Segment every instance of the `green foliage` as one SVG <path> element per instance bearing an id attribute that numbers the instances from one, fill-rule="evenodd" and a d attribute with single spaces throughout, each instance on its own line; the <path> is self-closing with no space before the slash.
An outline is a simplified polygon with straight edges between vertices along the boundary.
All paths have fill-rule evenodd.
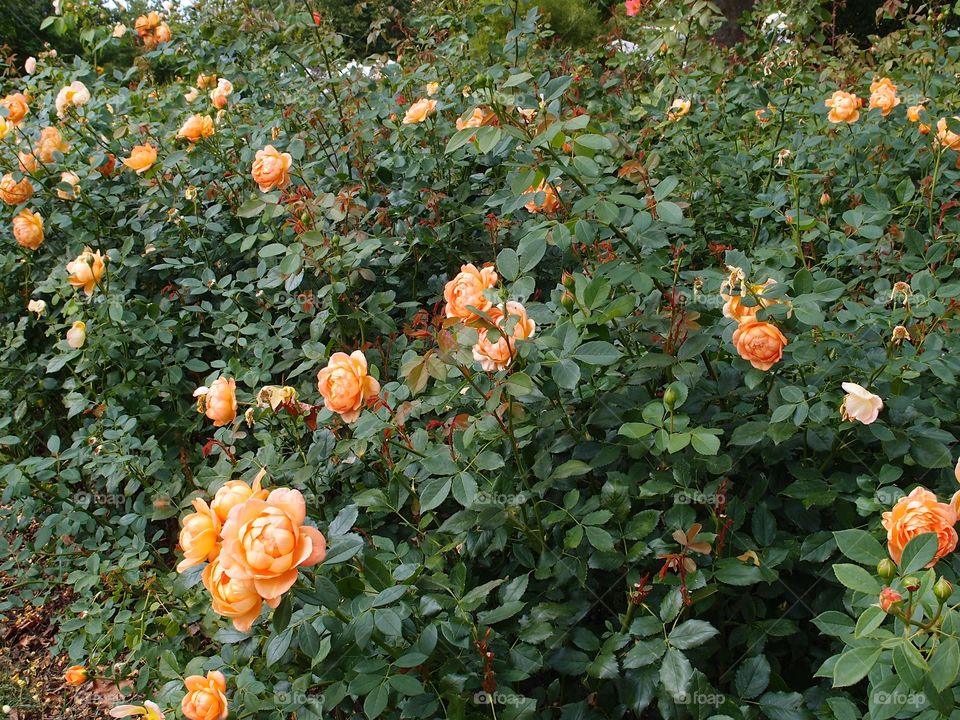
<path id="1" fill-rule="evenodd" d="M 797 15 L 783 32 L 753 26 L 735 54 L 710 43 L 719 18 L 706 2 L 652 5 L 644 17 L 616 19 L 636 53 L 597 46 L 578 53 L 553 41 L 537 9 L 493 4 L 479 10 L 509 26 L 482 61 L 473 53 L 478 17 L 441 4 L 403 19 L 408 36 L 396 63 L 350 69 L 344 43 L 302 6 L 190 6 L 169 19 L 174 39 L 150 49 L 107 24 L 86 28 L 84 57 L 41 59 L 36 72 L 8 89 L 30 93 L 30 114 L 1 141 L 0 169 L 35 188 L 25 207 L 44 217 L 45 242 L 33 252 L 8 237 L 0 249 L 0 572 L 0 613 L 71 591 L 53 650 L 110 677 L 130 678 L 132 695 L 157 701 L 173 717 L 188 675 L 223 670 L 233 717 L 503 718 L 845 718 L 951 714 L 959 655 L 955 611 L 938 612 L 938 577 L 956 580 L 955 552 L 928 569 L 935 549 L 928 534 L 913 540 L 883 579 L 874 570 L 887 551 L 880 515 L 918 485 L 950 498 L 958 421 L 958 153 L 935 141 L 937 120 L 956 113 L 960 46 L 939 17 L 915 17 L 868 52 L 824 49 L 819 16 Z M 305 497 L 307 522 L 327 538 L 326 560 L 302 569 L 276 608 L 264 608 L 248 634 L 214 611 L 198 565 L 176 572 L 190 535 L 177 536 L 195 498 L 209 501 L 228 480 L 252 481 L 263 469 L 265 488 L 294 488 Z M 362 352 L 379 390 L 347 410 L 323 404 L 316 377 L 336 352 Z M 893 78 L 903 102 L 886 117 L 864 106 L 854 125 L 829 123 L 824 102 L 838 88 L 866 97 L 879 74 Z M 447 317 L 445 287 L 468 262 L 499 276 L 482 295 L 470 295 L 471 321 Z M 235 379 L 239 412 L 219 426 L 197 410 L 195 391 L 225 377 Z M 250 179 L 257 152 L 269 145 L 291 156 L 291 183 L 262 190 Z M 763 368 L 771 335 L 743 344 L 731 312 L 737 308 L 779 328 L 788 344 Z M 70 285 L 66 268 L 87 246 L 106 256 L 106 271 L 90 295 Z M 840 415 L 851 381 L 882 397 L 883 409 L 869 425 Z M 69 145 L 28 172 L 17 161 L 54 125 Z M 903 586 L 919 578 L 901 623 L 875 606 L 885 585 Z M 146 142 L 157 148 L 157 162 L 142 172 L 101 167 Z M 54 98 L 73 80 L 85 83 L 91 100 L 58 116 Z M 212 117 L 215 133 L 192 144 L 177 132 L 195 112 Z M 218 113 L 199 74 L 230 80 L 234 90 Z M 430 86 L 436 107 L 421 123 L 402 120 Z M 130 66 L 99 67 L 92 53 L 136 54 Z M 64 336 L 74 322 L 85 322 L 86 342 L 73 348 Z M 928 135 L 905 115 L 922 98 Z M 63 171 L 79 177 L 75 198 L 64 192 Z M 488 343 L 506 351 L 493 365 Z"/>

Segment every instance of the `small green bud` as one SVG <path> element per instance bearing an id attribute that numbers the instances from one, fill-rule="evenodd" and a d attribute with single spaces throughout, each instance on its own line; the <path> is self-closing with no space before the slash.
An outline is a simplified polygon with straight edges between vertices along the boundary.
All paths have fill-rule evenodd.
<path id="1" fill-rule="evenodd" d="M 953 587 L 951 583 L 942 577 L 935 583 L 933 590 L 935 596 L 940 603 L 944 603 L 953 595 Z"/>
<path id="2" fill-rule="evenodd" d="M 877 566 L 877 573 L 883 580 L 889 582 L 896 574 L 897 568 L 894 562 L 891 559 L 887 558 L 880 561 Z"/>
<path id="3" fill-rule="evenodd" d="M 561 298 L 561 305 L 569 312 L 573 311 L 575 300 L 572 294 L 568 292 L 564 292 Z"/>
<path id="4" fill-rule="evenodd" d="M 909 576 L 903 580 L 904 585 L 907 590 L 911 592 L 917 591 L 920 587 L 920 580 L 914 576 Z"/>
<path id="5" fill-rule="evenodd" d="M 680 394 L 677 389 L 671 386 L 666 389 L 663 396 L 663 401 L 668 408 L 673 409 L 680 398 Z"/>

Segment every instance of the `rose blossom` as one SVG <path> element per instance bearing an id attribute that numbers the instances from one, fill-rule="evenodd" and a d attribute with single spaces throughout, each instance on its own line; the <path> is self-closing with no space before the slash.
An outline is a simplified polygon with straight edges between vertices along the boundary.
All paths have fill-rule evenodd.
<path id="1" fill-rule="evenodd" d="M 187 692 L 181 703 L 181 711 L 188 720 L 225 720 L 228 715 L 227 699 L 225 695 L 226 689 L 226 681 L 224 675 L 218 671 L 207 672 L 207 677 L 196 675 L 185 677 L 185 684 Z"/>
<path id="2" fill-rule="evenodd" d="M 32 212 L 25 207 L 12 220 L 14 237 L 19 245 L 30 250 L 37 250 L 44 241 L 44 222 L 42 216 L 37 212 Z"/>
<path id="3" fill-rule="evenodd" d="M 425 98 L 421 98 L 411 105 L 407 110 L 401 123 L 406 125 L 422 123 L 428 116 L 434 112 L 437 104 L 435 100 Z"/>
<path id="4" fill-rule="evenodd" d="M 217 516 L 204 500 L 197 498 L 191 503 L 195 511 L 184 518 L 179 536 L 179 544 L 184 554 L 184 558 L 177 566 L 177 572 L 181 573 L 193 566 L 212 560 L 218 556 L 220 549 L 218 538 L 221 528 L 221 524 Z"/>
<path id="5" fill-rule="evenodd" d="M 257 151 L 251 173 L 254 180 L 262 192 L 268 192 L 272 190 L 285 188 L 290 183 L 289 170 L 292 164 L 292 156 L 288 153 L 281 153 L 270 144 L 261 150 Z"/>
<path id="6" fill-rule="evenodd" d="M 483 328 L 479 330 L 477 343 L 473 346 L 473 358 L 480 363 L 483 370 L 489 372 L 506 369 L 511 364 L 516 353 L 516 341 L 530 338 L 534 335 L 536 327 L 534 321 L 528 318 L 525 308 L 519 303 L 511 301 L 506 303 L 506 314 L 498 307 L 491 308 L 488 313 L 499 329 L 497 341 L 491 341 L 489 337 L 490 330 Z M 516 322 L 508 336 L 508 329 L 511 322 Z"/>
<path id="7" fill-rule="evenodd" d="M 832 96 L 825 101 L 825 105 L 831 109 L 828 115 L 828 120 L 832 123 L 855 123 L 859 118 L 859 110 L 862 105 L 862 100 L 854 94 L 838 90 L 834 92 Z"/>
<path id="8" fill-rule="evenodd" d="M 844 382 L 841 387 L 847 393 L 841 406 L 841 415 L 844 420 L 855 420 L 867 425 L 873 423 L 877 418 L 880 411 L 883 407 L 883 402 L 881 398 L 857 384 L 849 382 Z"/>
<path id="9" fill-rule="evenodd" d="M 749 320 L 739 325 L 732 338 L 734 345 L 741 357 L 751 363 L 753 367 L 760 370 L 767 371 L 782 358 L 784 347 L 788 344 L 787 340 L 776 326 L 771 323 L 753 320 Z"/>
<path id="10" fill-rule="evenodd" d="M 330 358 L 327 366 L 319 371 L 317 376 L 318 390 L 322 397 L 326 408 L 339 414 L 344 422 L 351 423 L 357 420 L 364 404 L 376 397 L 380 389 L 380 384 L 376 379 L 368 375 L 368 364 L 362 351 L 355 351 L 349 355 L 342 352 L 334 353 Z"/>
<path id="11" fill-rule="evenodd" d="M 68 281 L 74 288 L 82 288 L 86 296 L 91 296 L 105 273 L 105 266 L 103 257 L 99 251 L 94 252 L 88 247 L 74 260 L 66 264 L 66 269 L 69 275 Z"/>
<path id="12" fill-rule="evenodd" d="M 153 146 L 149 144 L 141 144 L 133 147 L 128 158 L 122 159 L 123 164 L 134 171 L 139 175 L 150 169 L 157 160 L 157 149 Z"/>
<path id="13" fill-rule="evenodd" d="M 888 551 L 892 559 L 899 564 L 903 550 L 912 538 L 925 533 L 935 533 L 938 538 L 938 549 L 933 559 L 926 567 L 931 567 L 941 558 L 955 549 L 958 539 L 954 526 L 957 521 L 957 513 L 951 505 L 939 502 L 933 493 L 921 487 L 918 487 L 907 496 L 900 499 L 891 511 L 883 512 L 881 524 L 887 531 Z"/>
<path id="14" fill-rule="evenodd" d="M 229 618 L 236 629 L 242 632 L 248 632 L 259 616 L 262 606 L 262 599 L 257 592 L 253 580 L 238 580 L 230 577 L 223 571 L 219 558 L 214 558 L 204 569 L 201 576 L 204 587 L 211 593 L 211 608 L 219 615 Z"/>

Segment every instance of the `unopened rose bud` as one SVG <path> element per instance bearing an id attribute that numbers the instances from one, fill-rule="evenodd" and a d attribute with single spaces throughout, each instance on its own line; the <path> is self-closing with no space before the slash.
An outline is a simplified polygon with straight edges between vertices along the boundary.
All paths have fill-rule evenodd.
<path id="1" fill-rule="evenodd" d="M 821 206 L 830 206 L 832 199 L 828 193 L 824 192 L 820 197 L 820 202 L 819 200 Z"/>
<path id="2" fill-rule="evenodd" d="M 884 581 L 889 582 L 896 575 L 897 571 L 895 563 L 889 559 L 882 559 L 877 566 L 877 573 Z"/>
<path id="3" fill-rule="evenodd" d="M 911 592 L 917 591 L 920 587 L 920 583 L 919 579 L 914 576 L 911 576 L 904 579 L 904 585 L 907 590 Z"/>
<path id="4" fill-rule="evenodd" d="M 669 408 L 673 409 L 680 398 L 680 394 L 675 387 L 670 386 L 665 390 L 663 397 L 664 404 Z"/>
<path id="5" fill-rule="evenodd" d="M 568 312 L 572 312 L 575 304 L 575 300 L 573 295 L 568 292 L 564 292 L 561 298 L 561 304 Z"/>
<path id="6" fill-rule="evenodd" d="M 562 285 L 567 289 L 572 291 L 575 287 L 575 280 L 572 274 L 564 272 L 562 276 Z"/>
<path id="7" fill-rule="evenodd" d="M 942 577 L 935 583 L 933 590 L 935 596 L 940 603 L 944 603 L 952 596 L 954 588 L 951 583 Z"/>
<path id="8" fill-rule="evenodd" d="M 898 603 L 902 601 L 902 596 L 891 588 L 886 586 L 881 592 L 879 598 L 879 607 L 885 612 L 890 613 L 891 609 Z"/>
<path id="9" fill-rule="evenodd" d="M 81 665 L 73 665 L 65 671 L 65 682 L 69 685 L 78 686 L 83 684 L 87 681 L 88 677 L 87 671 L 85 667 Z"/>

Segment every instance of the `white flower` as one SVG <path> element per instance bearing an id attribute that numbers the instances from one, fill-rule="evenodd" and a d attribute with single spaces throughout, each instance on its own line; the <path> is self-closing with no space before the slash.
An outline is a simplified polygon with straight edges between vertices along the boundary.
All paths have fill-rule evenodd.
<path id="1" fill-rule="evenodd" d="M 27 305 L 28 312 L 35 313 L 38 319 L 46 313 L 47 306 L 44 300 L 40 299 L 31 299 Z"/>
<path id="2" fill-rule="evenodd" d="M 85 325 L 86 324 L 80 321 L 75 321 L 72 326 L 71 329 L 67 331 L 66 336 L 67 342 L 70 347 L 74 349 L 79 349 L 84 345 L 86 338 Z"/>
<path id="3" fill-rule="evenodd" d="M 183 95 L 185 99 L 189 104 L 195 101 L 199 95 L 199 90 L 196 88 L 191 88 L 188 92 Z"/>
<path id="4" fill-rule="evenodd" d="M 79 81 L 73 81 L 71 84 L 61 89 L 56 98 L 55 102 L 57 113 L 60 118 L 64 117 L 69 106 L 78 107 L 87 103 L 91 98 L 89 91 L 83 83 Z"/>
<path id="5" fill-rule="evenodd" d="M 841 413 L 844 420 L 855 420 L 867 425 L 873 423 L 877 418 L 880 411 L 883 407 L 883 400 L 856 383 L 844 382 L 841 387 L 847 393 L 841 406 Z"/>
<path id="6" fill-rule="evenodd" d="M 35 73 L 37 61 L 35 57 L 29 56 L 25 62 L 24 67 L 26 74 L 31 74 Z"/>

